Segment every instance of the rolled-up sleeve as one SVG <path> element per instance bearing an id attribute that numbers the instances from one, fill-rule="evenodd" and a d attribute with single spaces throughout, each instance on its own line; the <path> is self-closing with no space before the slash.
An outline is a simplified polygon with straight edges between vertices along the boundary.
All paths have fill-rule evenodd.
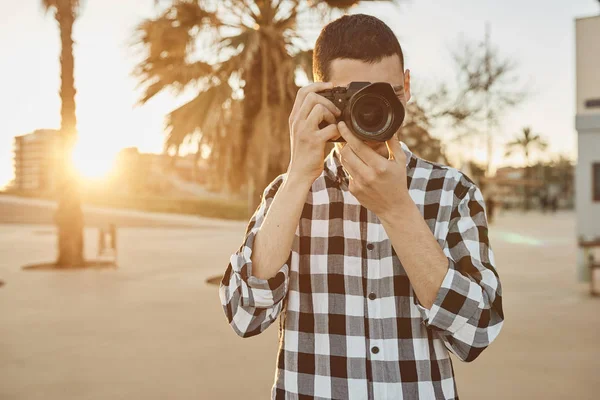
<path id="1" fill-rule="evenodd" d="M 289 280 L 289 267 L 291 256 L 291 250 L 288 259 L 274 276 L 269 279 L 260 279 L 252 275 L 252 267 L 253 263 L 251 258 L 255 239 L 276 193 L 284 180 L 284 175 L 282 174 L 269 184 L 263 193 L 262 199 L 260 204 L 248 223 L 244 240 L 239 249 L 230 257 L 228 265 L 220 284 L 219 292 L 220 300 L 229 323 L 237 334 L 242 337 L 248 337 L 256 335 L 262 332 L 277 319 L 282 310 L 283 302 L 288 290 Z"/>
<path id="2" fill-rule="evenodd" d="M 489 242 L 484 200 L 480 189 L 472 183 L 452 213 L 447 237 L 443 250 L 448 260 L 448 269 L 431 309 L 424 308 L 415 295 L 413 300 L 421 314 L 424 324 L 438 333 L 447 348 L 463 361 L 468 362 L 472 361 L 496 339 L 503 325 L 504 317 L 502 303 L 502 293 L 500 279 L 495 267 L 494 255 Z"/>

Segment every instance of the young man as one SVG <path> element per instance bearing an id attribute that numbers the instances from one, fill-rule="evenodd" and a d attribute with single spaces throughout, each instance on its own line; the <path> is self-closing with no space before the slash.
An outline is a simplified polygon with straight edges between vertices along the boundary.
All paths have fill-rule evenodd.
<path id="1" fill-rule="evenodd" d="M 473 361 L 498 335 L 503 324 L 501 287 L 489 241 L 484 202 L 480 189 L 459 170 L 419 159 L 396 136 L 386 142 L 362 142 L 342 123 L 336 125 L 337 107 L 315 92 L 354 81 L 373 82 L 390 82 L 404 106 L 410 98 L 410 73 L 404 70 L 404 56 L 394 33 L 381 21 L 365 14 L 342 17 L 324 27 L 316 43 L 313 66 L 316 83 L 300 89 L 289 119 L 292 155 L 287 172 L 276 178 L 264 191 L 262 202 L 249 222 L 243 244 L 231 258 L 220 287 L 220 296 L 228 321 L 239 336 L 248 337 L 261 333 L 280 316 L 280 342 L 272 399 L 459 399 L 449 351 L 465 362 Z M 323 162 L 326 142 L 341 135 L 347 143 L 338 143 Z M 322 120 L 331 124 L 319 130 Z"/>

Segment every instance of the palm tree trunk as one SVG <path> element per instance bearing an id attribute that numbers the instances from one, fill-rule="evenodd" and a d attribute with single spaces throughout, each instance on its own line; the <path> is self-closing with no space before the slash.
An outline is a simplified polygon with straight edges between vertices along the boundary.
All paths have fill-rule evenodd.
<path id="1" fill-rule="evenodd" d="M 268 166 L 271 147 L 269 142 L 272 138 L 272 123 L 270 106 L 268 100 L 269 78 L 269 55 L 267 47 L 267 39 L 263 38 L 260 45 L 261 69 L 261 104 L 259 113 L 256 119 L 253 130 L 251 149 L 252 149 L 250 157 L 254 160 L 253 164 L 253 168 L 248 168 L 249 175 L 248 180 L 248 210 L 251 216 L 261 202 L 260 195 L 267 185 L 266 179 L 268 174 Z"/>
<path id="2" fill-rule="evenodd" d="M 60 90 L 61 104 L 61 125 L 62 151 L 59 168 L 59 191 L 58 208 L 55 218 L 58 230 L 58 251 L 57 266 L 64 267 L 82 266 L 84 262 L 83 251 L 83 217 L 77 183 L 72 164 L 72 152 L 76 138 L 76 120 L 75 97 L 76 91 L 74 83 L 74 64 L 72 31 L 75 19 L 75 14 L 69 2 L 63 2 L 57 6 L 56 17 L 60 29 L 61 43 L 61 86 Z"/>

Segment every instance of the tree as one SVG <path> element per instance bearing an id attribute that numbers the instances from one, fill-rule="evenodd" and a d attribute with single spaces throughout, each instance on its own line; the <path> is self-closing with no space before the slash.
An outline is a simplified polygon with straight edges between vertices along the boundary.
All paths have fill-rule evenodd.
<path id="1" fill-rule="evenodd" d="M 430 130 L 433 123 L 431 114 L 414 98 L 407 104 L 406 116 L 399 134 L 401 140 L 406 143 L 412 152 L 423 159 L 433 162 L 448 165 L 449 163 L 442 147 L 441 141 L 430 134 Z"/>
<path id="2" fill-rule="evenodd" d="M 526 163 L 525 172 L 525 176 L 528 180 L 532 178 L 532 169 L 530 163 L 530 158 L 532 151 L 537 150 L 544 151 L 548 145 L 546 141 L 538 134 L 532 133 L 531 127 L 526 127 L 522 129 L 521 136 L 516 137 L 513 141 L 507 143 L 506 148 L 505 156 L 509 156 L 517 152 L 522 152 L 524 155 Z M 530 208 L 531 193 L 531 188 L 529 185 L 525 185 L 525 208 L 526 210 Z"/>
<path id="3" fill-rule="evenodd" d="M 554 194 L 559 194 L 566 202 L 568 207 L 572 206 L 574 194 L 574 178 L 575 166 L 572 160 L 567 157 L 563 154 L 561 154 L 549 161 L 538 161 L 530 168 L 535 171 L 535 173 L 537 178 L 542 180 L 546 186 L 551 187 Z"/>
<path id="4" fill-rule="evenodd" d="M 320 15 L 329 7 L 347 8 L 359 1 L 241 0 L 208 1 L 186 0 L 173 0 L 164 6 L 157 17 L 145 20 L 136 28 L 136 41 L 144 50 L 144 58 L 133 71 L 146 90 L 140 102 L 145 103 L 164 90 L 171 89 L 177 94 L 186 94 L 192 97 L 190 101 L 170 113 L 166 118 L 167 134 L 165 149 L 176 153 L 189 138 L 194 138 L 198 149 L 207 146 L 210 150 L 208 162 L 213 169 L 208 181 L 224 183 L 223 191 L 237 192 L 247 185 L 249 197 L 249 211 L 253 212 L 260 200 L 258 196 L 270 181 L 287 169 L 290 155 L 288 117 L 298 88 L 295 83 L 296 71 L 303 66 L 308 73 L 308 59 L 312 56 L 297 31 L 298 16 L 311 14 Z"/>
<path id="5" fill-rule="evenodd" d="M 572 196 L 574 192 L 575 170 L 575 163 L 569 158 L 561 154 L 551 162 L 553 173 L 551 177 L 552 181 L 557 183 L 561 193 L 565 194 L 565 196 Z"/>
<path id="6" fill-rule="evenodd" d="M 60 133 L 62 141 L 59 174 L 59 180 L 58 207 L 55 218 L 58 230 L 58 257 L 56 263 L 58 267 L 67 267 L 80 266 L 84 265 L 83 246 L 83 216 L 77 182 L 72 165 L 72 152 L 77 137 L 75 96 L 76 92 L 74 80 L 73 27 L 79 13 L 81 4 L 79 0 L 42 0 L 42 6 L 46 12 L 51 12 L 58 23 L 61 41 L 61 53 L 60 57 L 61 71 L 61 84 L 60 88 L 61 108 L 61 122 Z"/>
<path id="7" fill-rule="evenodd" d="M 537 150 L 543 151 L 547 149 L 548 145 L 546 141 L 538 134 L 532 133 L 531 127 L 524 127 L 521 132 L 521 136 L 516 137 L 513 141 L 507 143 L 505 155 L 508 156 L 512 154 L 516 151 L 522 151 L 527 165 L 530 165 L 530 158 L 532 151 Z"/>
<path id="8" fill-rule="evenodd" d="M 486 24 L 485 40 L 481 42 L 463 42 L 452 50 L 452 55 L 457 71 L 457 95 L 441 114 L 450 118 L 455 127 L 463 128 L 463 133 L 456 138 L 462 139 L 481 134 L 485 134 L 487 151 L 486 175 L 490 175 L 494 143 L 494 136 L 491 130 L 499 126 L 501 117 L 510 109 L 524 101 L 527 95 L 527 90 L 516 88 L 518 79 L 515 73 L 516 65 L 512 60 L 500 56 L 498 51 L 490 42 L 489 24 Z M 448 95 L 448 91 L 444 86 L 438 95 L 442 98 Z"/>

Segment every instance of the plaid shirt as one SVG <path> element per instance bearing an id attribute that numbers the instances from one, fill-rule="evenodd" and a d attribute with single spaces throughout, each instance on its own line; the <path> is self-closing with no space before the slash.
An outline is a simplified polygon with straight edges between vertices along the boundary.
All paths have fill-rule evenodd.
<path id="1" fill-rule="evenodd" d="M 264 281 L 252 276 L 252 250 L 255 237 L 285 175 L 280 175 L 265 189 L 261 203 L 249 222 L 244 241 L 237 252 L 232 255 L 220 286 L 219 294 L 228 321 L 238 336 L 249 337 L 261 333 L 279 317 L 279 345 L 276 373 L 271 395 L 275 399 L 458 399 L 450 351 L 465 363 L 474 360 L 499 334 L 504 320 L 500 282 L 489 240 L 484 200 L 478 187 L 466 176 L 456 169 L 426 161 L 416 156 L 401 142 L 407 157 L 407 173 L 409 193 L 447 257 L 449 268 L 432 307 L 428 310 L 419 303 L 405 271 L 378 217 L 360 204 L 348 189 L 348 178 L 335 147 L 325 159 L 323 172 L 313 184 L 308 194 L 287 261 L 274 277 Z"/>

